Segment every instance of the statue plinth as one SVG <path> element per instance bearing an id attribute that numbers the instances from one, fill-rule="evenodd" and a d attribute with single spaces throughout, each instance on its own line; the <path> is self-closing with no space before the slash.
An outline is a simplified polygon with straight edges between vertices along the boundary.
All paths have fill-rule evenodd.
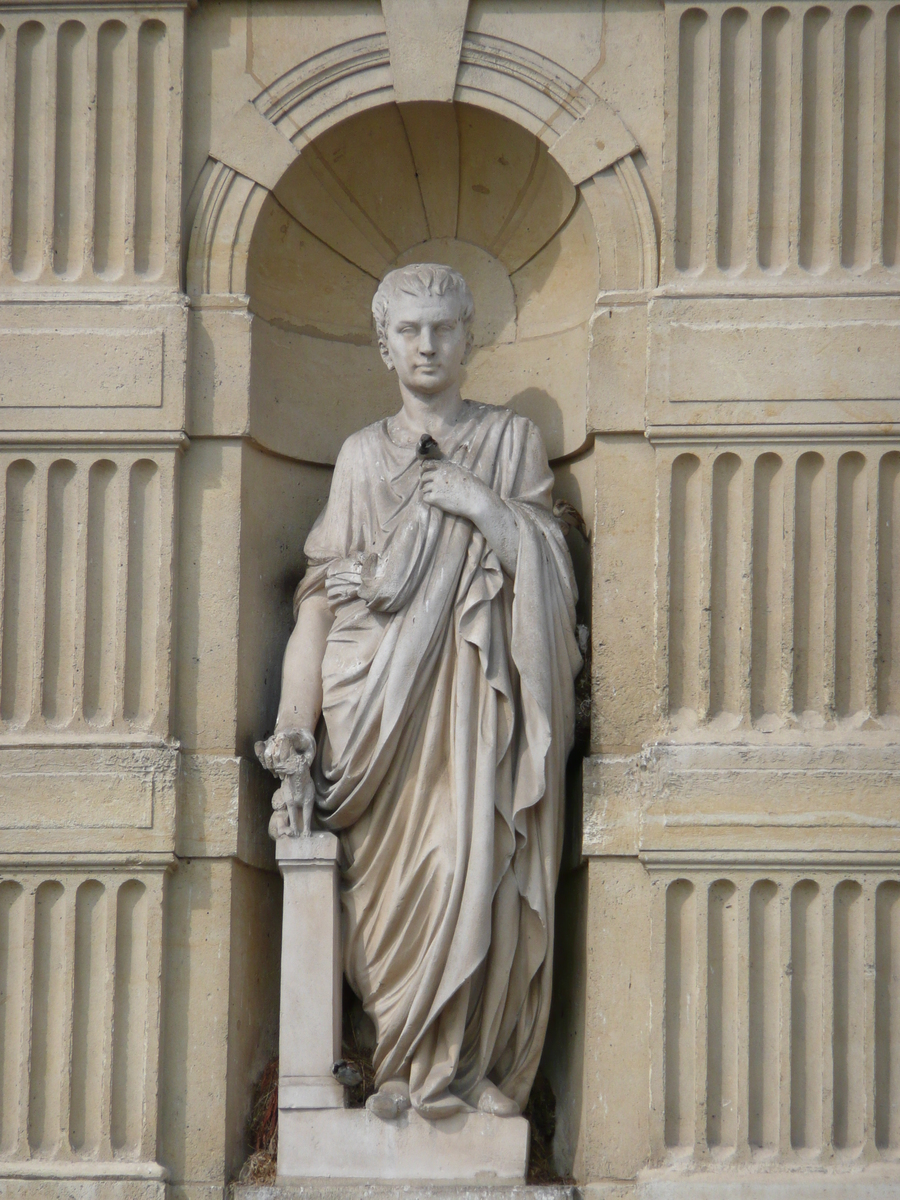
<path id="1" fill-rule="evenodd" d="M 385 1122 L 364 1109 L 332 1109 L 311 1110 L 279 1110 L 278 1178 L 372 1181 L 501 1184 L 524 1183 L 527 1166 L 529 1143 L 529 1124 L 523 1117 L 503 1118 L 477 1112 L 452 1116 L 441 1120 L 426 1120 L 410 1109 L 395 1120 Z"/>
<path id="2" fill-rule="evenodd" d="M 530 1129 L 524 1117 L 503 1118 L 476 1112 L 456 1115 L 442 1120 L 426 1120 L 411 1110 L 392 1121 L 384 1121 L 363 1109 L 345 1109 L 345 1091 L 332 1075 L 332 1064 L 341 1057 L 342 967 L 339 881 L 341 844 L 332 833 L 315 833 L 308 837 L 279 837 L 275 854 L 284 879 L 280 1038 L 278 1178 L 318 1179 L 522 1183 L 526 1175 Z"/>

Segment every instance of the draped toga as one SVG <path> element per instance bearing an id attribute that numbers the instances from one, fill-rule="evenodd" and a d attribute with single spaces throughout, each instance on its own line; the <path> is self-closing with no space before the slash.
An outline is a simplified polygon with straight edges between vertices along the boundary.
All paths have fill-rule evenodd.
<path id="1" fill-rule="evenodd" d="M 421 500 L 415 447 L 394 442 L 384 420 L 348 437 L 338 456 L 328 501 L 305 543 L 310 565 L 295 602 L 324 589 L 326 567 L 335 560 L 364 555 L 364 595 L 333 604 L 334 620 L 327 639 L 323 665 L 323 707 L 314 772 L 320 823 L 340 835 L 346 859 L 342 888 L 345 974 L 376 1028 L 375 1083 L 408 1077 L 413 1105 L 425 1115 L 438 1116 L 448 1089 L 463 1099 L 484 1076 L 524 1107 L 540 1057 L 550 1003 L 554 895 L 561 853 L 564 769 L 574 730 L 573 680 L 582 663 L 574 636 L 575 589 L 569 552 L 551 509 L 552 476 L 540 435 L 533 423 L 505 409 L 470 402 L 440 450 L 493 488 L 512 509 L 520 533 L 515 577 L 510 579 L 478 529 L 467 519 L 448 515 Z"/>

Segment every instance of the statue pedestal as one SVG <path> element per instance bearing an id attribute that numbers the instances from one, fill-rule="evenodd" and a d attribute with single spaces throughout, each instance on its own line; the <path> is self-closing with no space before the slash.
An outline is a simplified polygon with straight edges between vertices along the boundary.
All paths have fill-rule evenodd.
<path id="1" fill-rule="evenodd" d="M 481 1113 L 461 1114 L 439 1121 L 427 1121 L 411 1111 L 395 1121 L 383 1121 L 363 1109 L 346 1110 L 344 1088 L 333 1079 L 331 1065 L 341 1057 L 342 971 L 339 875 L 340 843 L 331 833 L 318 833 L 306 838 L 281 837 L 276 844 L 276 856 L 284 881 L 280 1032 L 279 1125 L 277 1172 L 279 1179 L 464 1182 L 487 1184 L 522 1183 L 526 1176 L 530 1127 L 523 1117 L 500 1118 Z"/>

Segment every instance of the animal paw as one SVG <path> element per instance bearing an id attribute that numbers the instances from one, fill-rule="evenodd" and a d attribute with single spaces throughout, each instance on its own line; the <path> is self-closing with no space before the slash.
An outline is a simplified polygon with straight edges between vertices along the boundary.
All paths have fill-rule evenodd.
<path id="1" fill-rule="evenodd" d="M 270 818 L 268 826 L 268 835 L 273 840 L 277 840 L 281 837 L 286 836 L 290 831 L 289 819 L 285 810 L 281 809 L 273 812 Z"/>

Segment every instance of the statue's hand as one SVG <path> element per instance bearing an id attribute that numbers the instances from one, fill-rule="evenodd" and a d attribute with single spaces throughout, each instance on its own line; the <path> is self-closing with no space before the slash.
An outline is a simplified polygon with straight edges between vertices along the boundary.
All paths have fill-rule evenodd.
<path id="1" fill-rule="evenodd" d="M 476 523 L 485 508 L 485 493 L 491 491 L 486 484 L 466 468 L 447 460 L 424 460 L 420 467 L 422 483 L 421 494 L 424 501 L 451 515 L 462 516 Z"/>
<path id="2" fill-rule="evenodd" d="M 334 603 L 342 600 L 354 598 L 358 596 L 363 582 L 362 578 L 363 564 L 365 555 L 358 553 L 349 558 L 336 561 L 330 564 L 326 570 L 325 586 L 326 596 L 329 602 Z"/>
<path id="3" fill-rule="evenodd" d="M 306 752 L 310 742 L 315 745 L 311 732 L 302 730 L 286 730 L 274 734 L 265 741 L 256 743 L 255 749 L 259 760 L 266 770 L 279 778 L 283 778 L 296 761 L 297 755 Z"/>

